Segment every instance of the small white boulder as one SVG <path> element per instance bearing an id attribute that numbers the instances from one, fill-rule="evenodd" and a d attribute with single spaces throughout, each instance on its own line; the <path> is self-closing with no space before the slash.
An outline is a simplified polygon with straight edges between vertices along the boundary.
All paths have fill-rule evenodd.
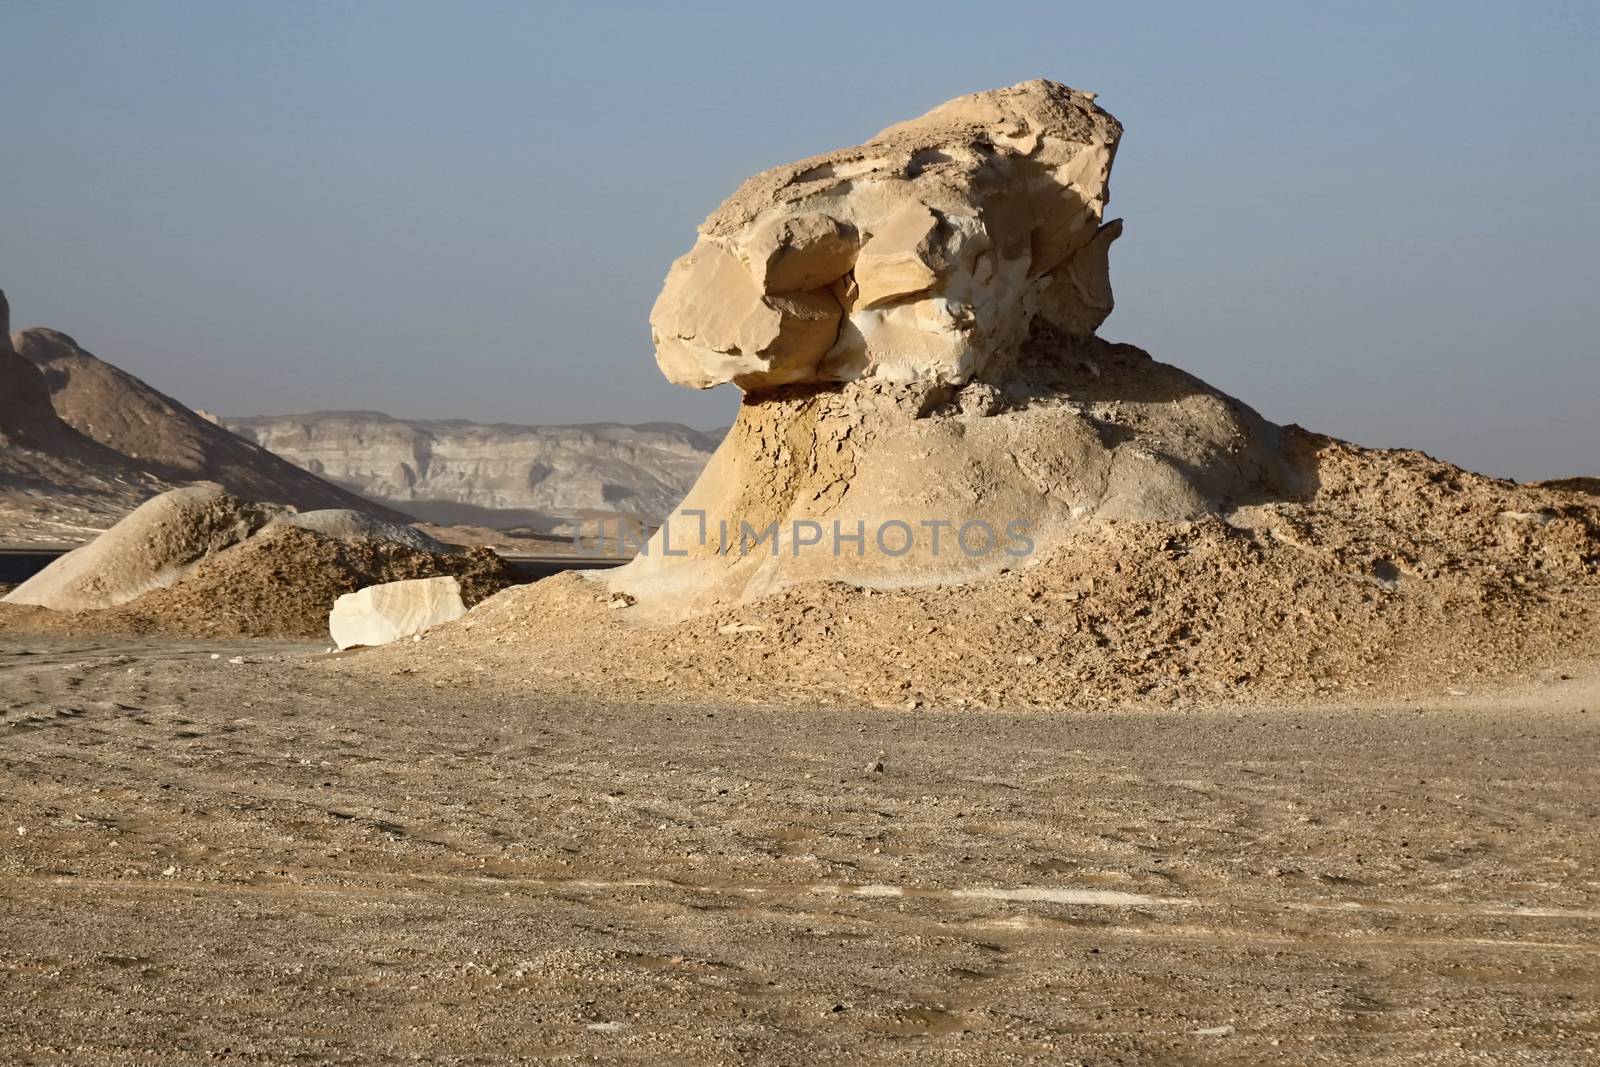
<path id="1" fill-rule="evenodd" d="M 341 650 L 356 646 L 375 646 L 422 633 L 435 626 L 461 617 L 467 612 L 456 577 L 442 576 L 373 585 L 339 597 L 330 613 L 329 627 L 332 638 Z"/>

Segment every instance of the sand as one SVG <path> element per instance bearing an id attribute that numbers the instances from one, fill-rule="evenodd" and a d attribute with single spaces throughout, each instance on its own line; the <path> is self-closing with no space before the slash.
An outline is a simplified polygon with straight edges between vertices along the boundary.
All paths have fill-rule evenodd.
<path id="1" fill-rule="evenodd" d="M 1213 711 L 916 712 L 618 701 L 599 695 L 509 697 L 477 676 L 442 686 L 403 669 L 355 672 L 377 653 L 317 658 L 317 644 L 0 639 L 0 831 L 0 1061 L 84 1065 L 240 1063 L 1050 1063 L 1587 1064 L 1600 1052 L 1600 896 L 1593 769 L 1600 742 L 1600 685 L 1552 678 L 1528 693 L 1400 706 Z"/>
<path id="2" fill-rule="evenodd" d="M 635 624 L 602 584 L 578 572 L 507 590 L 433 636 L 423 650 L 402 649 L 361 662 L 381 671 L 396 663 L 449 684 L 483 671 L 509 688 L 727 700 L 937 708 L 997 708 L 1254 704 L 1444 693 L 1469 683 L 1525 677 L 1544 669 L 1600 660 L 1600 509 L 1586 493 L 1509 483 L 1474 475 L 1416 452 L 1375 451 L 1294 430 L 1286 447 L 1315 472 L 1316 489 L 1301 500 L 1238 508 L 1223 521 L 1091 524 L 1043 559 L 975 583 L 875 592 L 837 583 L 807 583 L 745 605 L 662 626 Z"/>

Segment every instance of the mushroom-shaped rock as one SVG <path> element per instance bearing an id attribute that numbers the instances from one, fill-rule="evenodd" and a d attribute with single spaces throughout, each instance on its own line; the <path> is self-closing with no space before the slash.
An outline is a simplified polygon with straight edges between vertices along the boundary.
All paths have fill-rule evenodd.
<path id="1" fill-rule="evenodd" d="M 1275 427 L 1239 402 L 1130 346 L 1110 344 L 1095 334 L 1113 307 L 1107 255 L 1122 223 L 1103 220 L 1111 162 L 1122 127 L 1086 93 L 1045 80 L 959 98 L 862 144 L 771 170 L 748 180 L 701 225 L 697 245 L 673 265 L 652 316 L 659 365 L 672 381 L 701 388 L 732 381 L 746 391 L 733 426 L 689 494 L 635 559 L 597 579 L 630 599 L 629 622 L 646 626 L 765 597 L 800 583 L 822 581 L 886 589 L 962 583 L 1022 567 L 1059 550 L 1088 523 L 1203 520 L 1296 484 Z"/>
<path id="2" fill-rule="evenodd" d="M 957 386 L 1009 359 L 1037 316 L 1071 335 L 1091 334 L 1111 309 L 1104 250 L 1119 230 L 1101 226 L 1112 159 L 1122 127 L 1084 92 L 1041 80 L 953 100 L 918 119 L 891 127 L 864 144 L 780 167 L 747 180 L 701 227 L 697 245 L 674 264 L 650 317 L 659 364 L 669 380 L 701 389 L 732 381 L 749 393 L 796 383 L 849 381 L 869 377 Z"/>
<path id="3" fill-rule="evenodd" d="M 456 577 L 444 576 L 393 582 L 370 586 L 338 598 L 329 616 L 330 633 L 340 650 L 357 646 L 377 646 L 422 633 L 435 626 L 459 618 L 467 612 Z"/>

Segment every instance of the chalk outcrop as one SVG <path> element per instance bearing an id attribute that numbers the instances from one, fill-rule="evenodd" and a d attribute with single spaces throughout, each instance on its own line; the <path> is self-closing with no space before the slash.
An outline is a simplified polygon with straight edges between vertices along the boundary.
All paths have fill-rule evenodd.
<path id="1" fill-rule="evenodd" d="M 634 618 L 674 617 L 757 598 L 801 581 L 835 580 L 866 587 L 899 588 L 959 582 L 1025 565 L 1097 519 L 1178 522 L 1213 516 L 1293 483 L 1276 428 L 1241 403 L 1130 346 L 1104 342 L 1095 333 L 1112 309 L 1107 253 L 1122 224 L 1102 221 L 1120 125 L 1088 93 L 1036 81 L 961 98 L 854 147 L 778 168 L 749 180 L 702 225 L 696 246 L 672 266 L 652 315 L 658 362 L 668 379 L 699 388 L 732 381 L 747 394 L 728 437 L 645 555 L 606 577 L 611 590 L 638 597 Z"/>
<path id="2" fill-rule="evenodd" d="M 1270 421 L 1188 374 L 1095 334 L 1112 303 L 1104 256 L 1117 225 L 1100 223 L 1117 124 L 1081 92 L 1040 81 L 960 99 L 857 147 L 754 177 L 704 224 L 697 246 L 671 269 L 653 319 L 662 371 L 682 385 L 734 383 L 746 391 L 734 426 L 686 498 L 639 558 L 606 573 L 572 572 L 497 595 L 415 651 L 376 653 L 353 662 L 383 678 L 404 670 L 445 686 L 496 678 L 517 689 L 664 695 L 670 699 L 909 708 L 1068 708 L 1387 699 L 1475 679 L 1515 680 L 1567 671 L 1600 655 L 1600 509 L 1589 480 L 1529 487 L 1469 473 L 1417 452 L 1371 450 Z"/>
<path id="3" fill-rule="evenodd" d="M 279 520 L 285 524 L 333 538 L 378 540 L 394 542 L 419 551 L 440 554 L 450 551 L 447 546 L 425 533 L 410 526 L 388 521 L 365 512 L 348 509 L 324 509 L 284 515 Z"/>
<path id="4" fill-rule="evenodd" d="M 330 634 L 340 649 L 362 646 L 377 646 L 423 633 L 434 627 L 461 617 L 467 612 L 456 577 L 444 576 L 394 582 L 371 586 L 339 597 L 329 616 Z"/>
<path id="5" fill-rule="evenodd" d="M 703 224 L 695 247 L 673 265 L 650 317 L 659 366 L 670 381 L 703 389 L 730 381 L 750 393 L 787 385 L 864 379 L 958 385 L 979 374 L 999 372 L 1038 318 L 1069 335 L 1090 335 L 1112 308 L 1106 253 L 1121 223 L 1102 223 L 1111 165 L 1122 127 L 1086 93 L 1043 80 L 957 99 L 915 120 L 892 126 L 864 144 L 773 169 L 749 180 Z"/>
<path id="6" fill-rule="evenodd" d="M 279 509 L 240 500 L 212 482 L 169 491 L 146 502 L 97 539 L 62 556 L 2 598 L 7 603 L 38 606 L 57 611 L 101 610 L 125 604 L 147 593 L 173 585 L 205 559 L 248 538 L 279 514 Z"/>

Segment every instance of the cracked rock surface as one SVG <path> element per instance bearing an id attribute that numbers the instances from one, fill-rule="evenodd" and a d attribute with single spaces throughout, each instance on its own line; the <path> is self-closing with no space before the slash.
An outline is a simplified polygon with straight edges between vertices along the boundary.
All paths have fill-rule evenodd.
<path id="1" fill-rule="evenodd" d="M 1288 490 L 1298 478 L 1280 456 L 1280 431 L 1246 406 L 1131 346 L 1109 344 L 1094 334 L 1113 307 L 1106 256 L 1122 222 L 1103 222 L 1111 163 L 1122 127 L 1085 92 L 1042 80 L 959 98 L 856 146 L 780 167 L 751 178 L 703 224 L 695 247 L 672 266 L 651 317 L 660 367 L 671 381 L 700 388 L 731 381 L 747 393 L 734 427 L 649 553 L 611 576 L 611 588 L 640 595 L 642 618 L 668 618 L 767 595 L 800 581 L 836 579 L 876 588 L 904 588 L 990 576 L 1062 541 L 1088 520 L 1190 521 Z M 774 527 L 770 549 L 749 553 L 750 537 Z"/>
<path id="2" fill-rule="evenodd" d="M 1112 308 L 1105 252 L 1121 227 L 1102 223 L 1111 162 L 1122 127 L 1086 93 L 1040 80 L 954 100 L 919 118 L 886 129 L 866 143 L 770 170 L 749 180 L 702 225 L 696 246 L 674 264 L 650 317 L 659 365 L 669 380 L 701 389 L 732 381 L 747 392 L 809 382 L 840 382 L 864 379 L 955 385 L 1006 361 L 1037 317 L 1067 332 L 1090 333 Z"/>

